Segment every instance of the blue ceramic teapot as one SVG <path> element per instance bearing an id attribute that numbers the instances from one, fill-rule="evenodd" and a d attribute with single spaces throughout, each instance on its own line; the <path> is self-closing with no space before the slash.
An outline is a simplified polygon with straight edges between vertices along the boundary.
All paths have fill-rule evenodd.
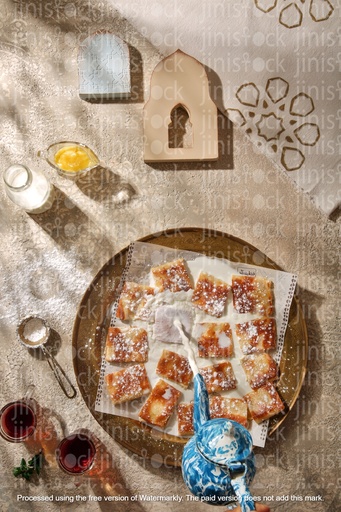
<path id="1" fill-rule="evenodd" d="M 226 419 L 210 419 L 208 393 L 202 376 L 198 373 L 194 376 L 194 424 L 195 434 L 185 446 L 182 459 L 182 472 L 184 480 L 190 491 L 202 501 L 214 505 L 229 505 L 239 503 L 243 512 L 255 511 L 255 506 L 248 487 L 255 474 L 254 456 L 252 452 L 252 439 L 250 433 L 241 425 L 234 421 Z"/>

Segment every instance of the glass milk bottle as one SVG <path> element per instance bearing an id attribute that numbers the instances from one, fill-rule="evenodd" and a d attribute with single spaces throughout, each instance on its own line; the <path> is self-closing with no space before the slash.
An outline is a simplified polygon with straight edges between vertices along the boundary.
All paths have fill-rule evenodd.
<path id="1" fill-rule="evenodd" d="M 14 164 L 4 171 L 3 176 L 7 196 L 17 205 L 29 213 L 36 214 L 44 212 L 52 206 L 54 193 L 53 185 L 48 180 L 41 172 L 33 171 L 24 165 L 18 164 Z"/>

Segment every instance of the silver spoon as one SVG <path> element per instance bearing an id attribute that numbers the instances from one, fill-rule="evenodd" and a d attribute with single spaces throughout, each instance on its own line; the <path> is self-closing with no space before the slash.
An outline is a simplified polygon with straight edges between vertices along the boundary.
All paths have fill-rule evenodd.
<path id="1" fill-rule="evenodd" d="M 45 320 L 37 316 L 31 316 L 24 319 L 19 325 L 17 329 L 18 340 L 27 348 L 32 349 L 40 348 L 65 395 L 70 399 L 76 397 L 76 390 L 65 373 L 64 371 L 51 353 L 45 345 L 50 337 L 51 331 L 50 327 Z"/>

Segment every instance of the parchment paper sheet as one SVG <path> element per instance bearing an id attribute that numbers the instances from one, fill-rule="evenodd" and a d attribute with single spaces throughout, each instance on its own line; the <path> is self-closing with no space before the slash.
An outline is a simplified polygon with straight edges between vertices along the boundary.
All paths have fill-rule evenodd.
<path id="1" fill-rule="evenodd" d="M 207 257 L 191 251 L 181 251 L 141 242 L 135 242 L 129 247 L 127 265 L 121 279 L 120 288 L 126 280 L 146 284 L 152 284 L 150 272 L 151 267 L 183 257 L 186 261 L 195 283 L 202 270 L 219 278 L 231 285 L 232 274 L 256 275 L 268 278 L 274 283 L 275 309 L 275 314 L 277 326 L 277 348 L 272 354 L 277 363 L 280 361 L 291 302 L 295 288 L 297 277 L 292 274 L 241 263 L 237 263 L 224 259 Z M 229 360 L 233 367 L 238 383 L 237 389 L 220 394 L 230 397 L 241 397 L 251 390 L 246 381 L 240 362 L 242 355 L 234 330 L 235 323 L 256 318 L 260 315 L 238 314 L 233 311 L 232 296 L 231 291 L 227 303 L 226 310 L 221 318 L 217 319 L 195 309 L 195 323 L 204 321 L 213 322 L 221 322 L 228 321 L 232 327 L 234 346 L 234 355 Z M 99 411 L 132 418 L 138 420 L 138 414 L 146 397 L 121 404 L 114 405 L 109 397 L 104 379 L 105 375 L 121 369 L 123 365 L 107 363 L 103 355 L 98 391 L 95 409 Z M 153 329 L 154 321 L 152 317 L 148 322 L 133 320 L 131 324 L 143 327 L 147 330 L 149 342 L 149 357 L 145 365 L 152 387 L 161 378 L 154 372 L 163 349 L 174 351 L 186 357 L 186 353 L 182 345 L 156 342 L 154 338 Z M 192 291 L 187 292 L 162 293 L 162 300 L 169 304 L 174 304 L 181 308 L 184 303 L 189 304 Z M 250 429 L 255 446 L 264 446 L 268 427 L 267 420 L 260 425 L 252 421 Z M 193 383 L 185 390 L 174 382 L 170 383 L 182 392 L 180 402 L 190 402 L 193 398 Z M 167 425 L 165 432 L 172 435 L 178 436 L 176 415 L 174 412 Z M 197 358 L 198 367 L 204 367 L 222 360 L 221 359 L 205 358 Z M 122 322 L 115 317 L 117 302 L 113 308 L 112 325 L 122 326 L 128 323 Z M 156 294 L 158 301 L 161 294 Z"/>

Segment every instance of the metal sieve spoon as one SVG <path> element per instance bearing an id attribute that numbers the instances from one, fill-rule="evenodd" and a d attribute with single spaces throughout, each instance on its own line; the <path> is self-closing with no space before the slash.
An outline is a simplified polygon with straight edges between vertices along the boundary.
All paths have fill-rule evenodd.
<path id="1" fill-rule="evenodd" d="M 50 327 L 45 320 L 37 316 L 31 316 L 24 319 L 19 325 L 17 329 L 18 340 L 27 348 L 32 349 L 40 348 L 65 395 L 70 399 L 76 397 L 76 390 L 65 373 L 65 372 L 45 345 L 50 337 L 51 331 Z"/>

